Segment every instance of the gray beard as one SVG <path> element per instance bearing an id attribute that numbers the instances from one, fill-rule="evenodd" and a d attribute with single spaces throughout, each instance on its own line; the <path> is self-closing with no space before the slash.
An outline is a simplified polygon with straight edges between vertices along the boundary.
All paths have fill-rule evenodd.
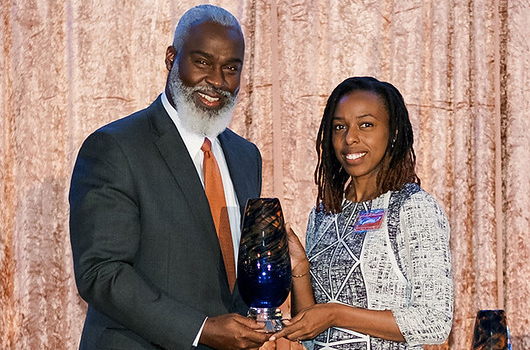
<path id="1" fill-rule="evenodd" d="M 191 87 L 184 86 L 178 74 L 178 70 L 175 65 L 169 74 L 168 89 L 173 100 L 181 122 L 184 128 L 189 131 L 200 135 L 215 138 L 227 128 L 231 122 L 234 108 L 237 101 L 237 94 L 233 95 L 226 91 L 207 86 Z M 209 110 L 198 107 L 193 99 L 193 93 L 197 91 L 204 92 L 213 91 L 225 97 L 225 105 L 218 110 Z"/>

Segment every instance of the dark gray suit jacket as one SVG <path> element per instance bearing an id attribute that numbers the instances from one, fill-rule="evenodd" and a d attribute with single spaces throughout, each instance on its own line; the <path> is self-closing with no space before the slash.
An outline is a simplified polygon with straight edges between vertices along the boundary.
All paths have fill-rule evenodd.
<path id="1" fill-rule="evenodd" d="M 233 312 L 244 313 L 247 309 L 237 289 L 230 293 L 218 240 L 206 197 L 199 177 L 180 135 L 163 106 L 159 97 L 150 107 L 101 128 L 87 138 L 81 148 L 73 172 L 70 191 L 70 229 L 76 281 L 80 295 L 89 303 L 80 349 L 189 349 L 206 316 L 214 316 Z M 227 129 L 219 137 L 227 162 L 239 203 L 243 209 L 248 198 L 259 197 L 261 189 L 261 156 L 256 146 Z"/>

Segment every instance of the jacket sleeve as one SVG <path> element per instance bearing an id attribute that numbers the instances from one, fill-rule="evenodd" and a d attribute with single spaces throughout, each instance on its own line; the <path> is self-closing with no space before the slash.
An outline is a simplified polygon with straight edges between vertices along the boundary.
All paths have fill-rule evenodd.
<path id="1" fill-rule="evenodd" d="M 431 196 L 422 191 L 410 197 L 403 205 L 400 211 L 400 227 L 404 237 L 406 253 L 404 255 L 404 272 L 412 288 L 412 296 L 410 305 L 406 308 L 394 309 L 393 314 L 400 330 L 408 344 L 412 345 L 425 344 L 439 344 L 444 342 L 447 338 L 451 329 L 453 317 L 453 285 L 450 248 L 449 244 L 450 230 L 446 215 Z"/>

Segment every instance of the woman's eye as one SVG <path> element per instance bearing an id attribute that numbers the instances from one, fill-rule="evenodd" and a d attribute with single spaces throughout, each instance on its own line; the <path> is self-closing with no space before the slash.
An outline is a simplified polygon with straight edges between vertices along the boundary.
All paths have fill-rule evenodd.
<path id="1" fill-rule="evenodd" d="M 333 129 L 336 130 L 343 130 L 345 128 L 344 125 L 341 124 L 337 124 L 333 126 Z"/>
<path id="2" fill-rule="evenodd" d="M 369 128 L 373 126 L 373 124 L 368 122 L 364 122 L 360 124 L 360 128 L 365 129 L 365 128 Z"/>

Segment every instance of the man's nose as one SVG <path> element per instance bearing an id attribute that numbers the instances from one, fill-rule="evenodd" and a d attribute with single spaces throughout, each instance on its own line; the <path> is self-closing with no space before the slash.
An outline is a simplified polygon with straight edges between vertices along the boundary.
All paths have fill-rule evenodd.
<path id="1" fill-rule="evenodd" d="M 224 87 L 226 81 L 225 80 L 223 72 L 221 68 L 213 67 L 211 68 L 206 78 L 206 82 L 217 88 L 221 88 Z"/>

